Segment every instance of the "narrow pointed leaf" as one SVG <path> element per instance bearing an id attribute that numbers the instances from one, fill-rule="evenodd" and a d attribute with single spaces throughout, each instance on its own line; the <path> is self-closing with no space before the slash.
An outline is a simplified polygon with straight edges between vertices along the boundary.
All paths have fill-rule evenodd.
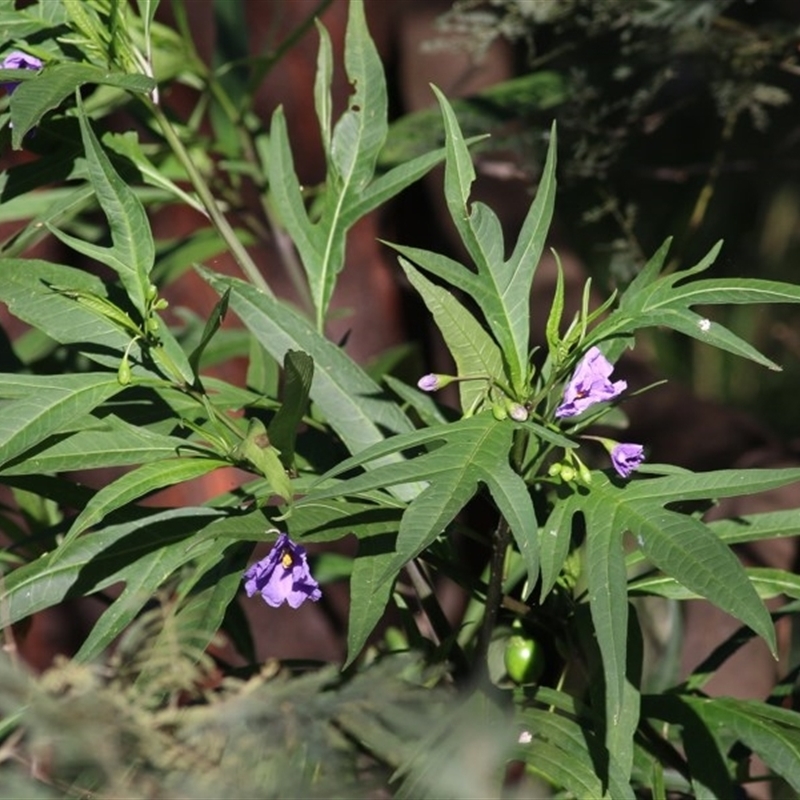
<path id="1" fill-rule="evenodd" d="M 83 113 L 79 117 L 85 152 L 89 169 L 89 176 L 100 206 L 108 220 L 113 244 L 110 248 L 95 245 L 64 233 L 55 228 L 50 230 L 65 243 L 83 254 L 98 260 L 116 271 L 133 305 L 144 318 L 146 307 L 146 295 L 149 284 L 149 275 L 154 263 L 155 252 L 152 235 L 147 217 L 141 202 L 116 172 L 93 132 Z"/>
<path id="2" fill-rule="evenodd" d="M 278 301 L 268 297 L 243 281 L 224 278 L 202 270 L 203 275 L 219 293 L 231 288 L 231 308 L 266 349 L 278 360 L 282 360 L 287 350 L 303 350 L 315 361 L 315 372 L 311 390 L 311 397 L 325 415 L 330 425 L 341 437 L 351 452 L 358 452 L 373 443 L 382 441 L 389 432 L 397 433 L 412 430 L 411 422 L 395 404 L 383 398 L 380 387 L 338 347 L 315 332 L 307 321 Z"/>
<path id="3" fill-rule="evenodd" d="M 113 511 L 154 491 L 200 477 L 228 464 L 228 462 L 214 459 L 183 458 L 146 463 L 102 488 L 84 508 L 74 521 L 63 541 L 59 553 L 63 554 L 66 550 L 67 545 L 84 531 L 96 524 Z"/>
<path id="4" fill-rule="evenodd" d="M 122 389 L 115 374 L 105 373 L 84 373 L 71 375 L 49 376 L 30 376 L 29 393 L 21 399 L 0 403 L 0 467 L 51 435 L 62 430 L 71 422 L 81 417 Z"/>

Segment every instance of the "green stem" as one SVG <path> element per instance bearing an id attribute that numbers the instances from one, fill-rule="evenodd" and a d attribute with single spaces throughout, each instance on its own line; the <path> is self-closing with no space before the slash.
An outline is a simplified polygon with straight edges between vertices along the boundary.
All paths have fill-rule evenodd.
<path id="1" fill-rule="evenodd" d="M 422 607 L 430 622 L 434 633 L 438 640 L 437 644 L 450 643 L 452 660 L 457 670 L 466 675 L 468 666 L 466 658 L 460 646 L 453 636 L 452 628 L 441 607 L 433 589 L 416 560 L 412 560 L 406 566 L 406 570 Z"/>
<path id="2" fill-rule="evenodd" d="M 492 553 L 490 563 L 490 571 L 484 613 L 476 655 L 476 664 L 485 665 L 486 659 L 499 612 L 503 599 L 503 580 L 507 550 L 511 540 L 510 526 L 502 515 L 492 538 Z"/>
<path id="3" fill-rule="evenodd" d="M 173 151 L 185 169 L 193 186 L 217 230 L 245 275 L 255 286 L 269 296 L 273 296 L 272 292 L 252 258 L 236 236 L 235 232 L 221 211 L 207 184 L 193 163 L 183 144 L 162 109 L 147 98 L 142 98 L 159 125 Z"/>
<path id="4" fill-rule="evenodd" d="M 510 527 L 506 519 L 501 515 L 492 540 L 492 551 L 485 609 L 477 651 L 478 663 L 485 662 L 491 640 L 497 620 L 498 614 L 504 598 L 504 582 L 507 551 L 512 539 Z M 511 453 L 511 464 L 519 474 L 523 463 L 529 435 L 526 430 L 516 430 L 514 436 Z"/>

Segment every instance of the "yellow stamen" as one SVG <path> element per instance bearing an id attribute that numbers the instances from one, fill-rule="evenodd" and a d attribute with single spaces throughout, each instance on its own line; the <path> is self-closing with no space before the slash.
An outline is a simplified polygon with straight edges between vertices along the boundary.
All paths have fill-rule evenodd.
<path id="1" fill-rule="evenodd" d="M 282 556 L 281 561 L 282 565 L 285 569 L 289 569 L 293 565 L 293 560 L 291 554 L 288 550 L 285 550 Z"/>

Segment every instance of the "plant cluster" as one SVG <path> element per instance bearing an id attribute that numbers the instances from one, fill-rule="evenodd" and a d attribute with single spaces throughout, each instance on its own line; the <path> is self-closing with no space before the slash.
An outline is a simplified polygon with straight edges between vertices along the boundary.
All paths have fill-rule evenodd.
<path id="1" fill-rule="evenodd" d="M 707 697 L 702 689 L 718 665 L 752 634 L 778 653 L 774 621 L 763 600 L 788 597 L 778 616 L 795 612 L 800 580 L 787 572 L 743 567 L 730 546 L 797 533 L 796 511 L 706 523 L 696 511 L 710 502 L 800 481 L 798 469 L 689 471 L 648 461 L 641 443 L 625 441 L 626 381 L 614 377 L 615 363 L 642 329 L 668 328 L 771 370 L 780 367 L 722 324 L 694 310 L 725 304 L 798 303 L 799 287 L 771 280 L 708 277 L 720 244 L 688 270 L 666 270 L 666 241 L 621 292 L 590 309 L 588 283 L 580 311 L 568 317 L 562 269 L 546 319 L 546 345 L 532 353 L 530 291 L 546 242 L 556 198 L 557 134 L 552 127 L 539 186 L 515 241 L 507 242 L 493 208 L 470 199 L 476 171 L 456 112 L 436 88 L 445 146 L 379 169 L 389 131 L 385 71 L 367 27 L 363 0 L 350 0 L 343 62 L 353 94 L 337 120 L 332 109 L 333 42 L 321 23 L 314 99 L 327 170 L 324 184 L 309 194 L 298 180 L 284 112 L 278 108 L 267 126 L 255 117 L 251 99 L 273 58 L 212 72 L 193 52 L 182 3 L 175 1 L 177 31 L 156 22 L 153 0 L 41 0 L 22 9 L 0 2 L 0 23 L 14 34 L 0 76 L 11 87 L 4 117 L 13 145 L 36 156 L 5 173 L 0 211 L 21 225 L 0 247 L 0 302 L 30 329 L 9 346 L 15 362 L 0 377 L 0 481 L 13 499 L 0 514 L 6 540 L 0 609 L 8 637 L 28 618 L 71 597 L 99 596 L 105 607 L 75 656 L 36 679 L 5 655 L 0 665 L 4 783 L 29 796 L 366 796 L 387 784 L 398 797 L 513 794 L 511 765 L 544 790 L 571 797 L 732 797 L 737 784 L 756 778 L 800 788 L 800 719 L 791 690 L 798 667 L 766 702 Z M 454 375 L 423 375 L 415 387 L 390 374 L 371 375 L 325 334 L 352 226 L 443 162 L 445 201 L 468 262 L 395 241 L 398 263 L 440 330 L 455 365 Z M 258 663 L 240 602 L 298 607 L 321 602 L 336 571 L 348 578 L 350 599 L 345 669 Z M 660 686 L 645 671 L 639 598 L 707 599 L 746 626 L 684 681 L 669 671 Z M 233 228 L 221 199 L 241 190 L 243 173 L 256 185 L 268 225 L 292 244 L 310 313 L 277 298 L 244 244 L 253 231 Z M 249 475 L 239 486 L 197 505 L 153 508 L 142 499 L 233 465 Z M 164 290 L 191 266 L 220 298 L 210 317 L 170 316 Z M 149 211 L 178 203 L 201 211 L 208 223 L 186 243 L 156 240 Z M 177 120 L 161 103 L 165 86 L 181 79 L 203 89 L 191 120 Z M 455 580 L 470 599 L 463 620 L 450 624 L 436 598 L 438 577 Z M 31 257 L 30 248 L 51 236 L 76 253 L 77 266 Z M 358 547 L 343 569 L 307 547 L 349 537 Z M 210 102 L 224 160 L 203 159 L 202 115 Z M 248 360 L 245 386 L 214 377 L 210 367 L 236 356 Z M 108 114 L 129 104 L 141 130 L 102 134 Z M 460 551 L 469 539 L 491 553 L 481 575 L 469 572 Z M 214 648 L 221 630 L 250 666 L 234 670 Z M 244 277 L 226 276 L 208 266 L 222 249 L 232 253 Z M 113 468 L 117 475 L 96 491 L 80 483 L 80 471 Z M 433 391 L 457 387 L 458 408 L 438 404 Z M 771 772 L 764 777 L 747 772 L 754 752 Z M 258 542 L 272 545 L 266 558 L 250 563 Z M 230 312 L 242 323 L 238 333 L 221 326 Z M 388 607 L 399 625 L 381 629 Z M 590 454 L 599 442 L 609 458 Z"/>

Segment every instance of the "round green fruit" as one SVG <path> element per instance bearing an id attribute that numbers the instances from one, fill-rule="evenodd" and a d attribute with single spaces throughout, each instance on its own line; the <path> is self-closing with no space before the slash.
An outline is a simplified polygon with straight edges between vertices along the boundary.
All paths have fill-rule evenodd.
<path id="1" fill-rule="evenodd" d="M 517 684 L 531 684 L 539 681 L 545 669 L 545 660 L 542 646 L 535 640 L 519 634 L 510 635 L 506 645 L 504 656 L 504 663 L 508 676 Z"/>

